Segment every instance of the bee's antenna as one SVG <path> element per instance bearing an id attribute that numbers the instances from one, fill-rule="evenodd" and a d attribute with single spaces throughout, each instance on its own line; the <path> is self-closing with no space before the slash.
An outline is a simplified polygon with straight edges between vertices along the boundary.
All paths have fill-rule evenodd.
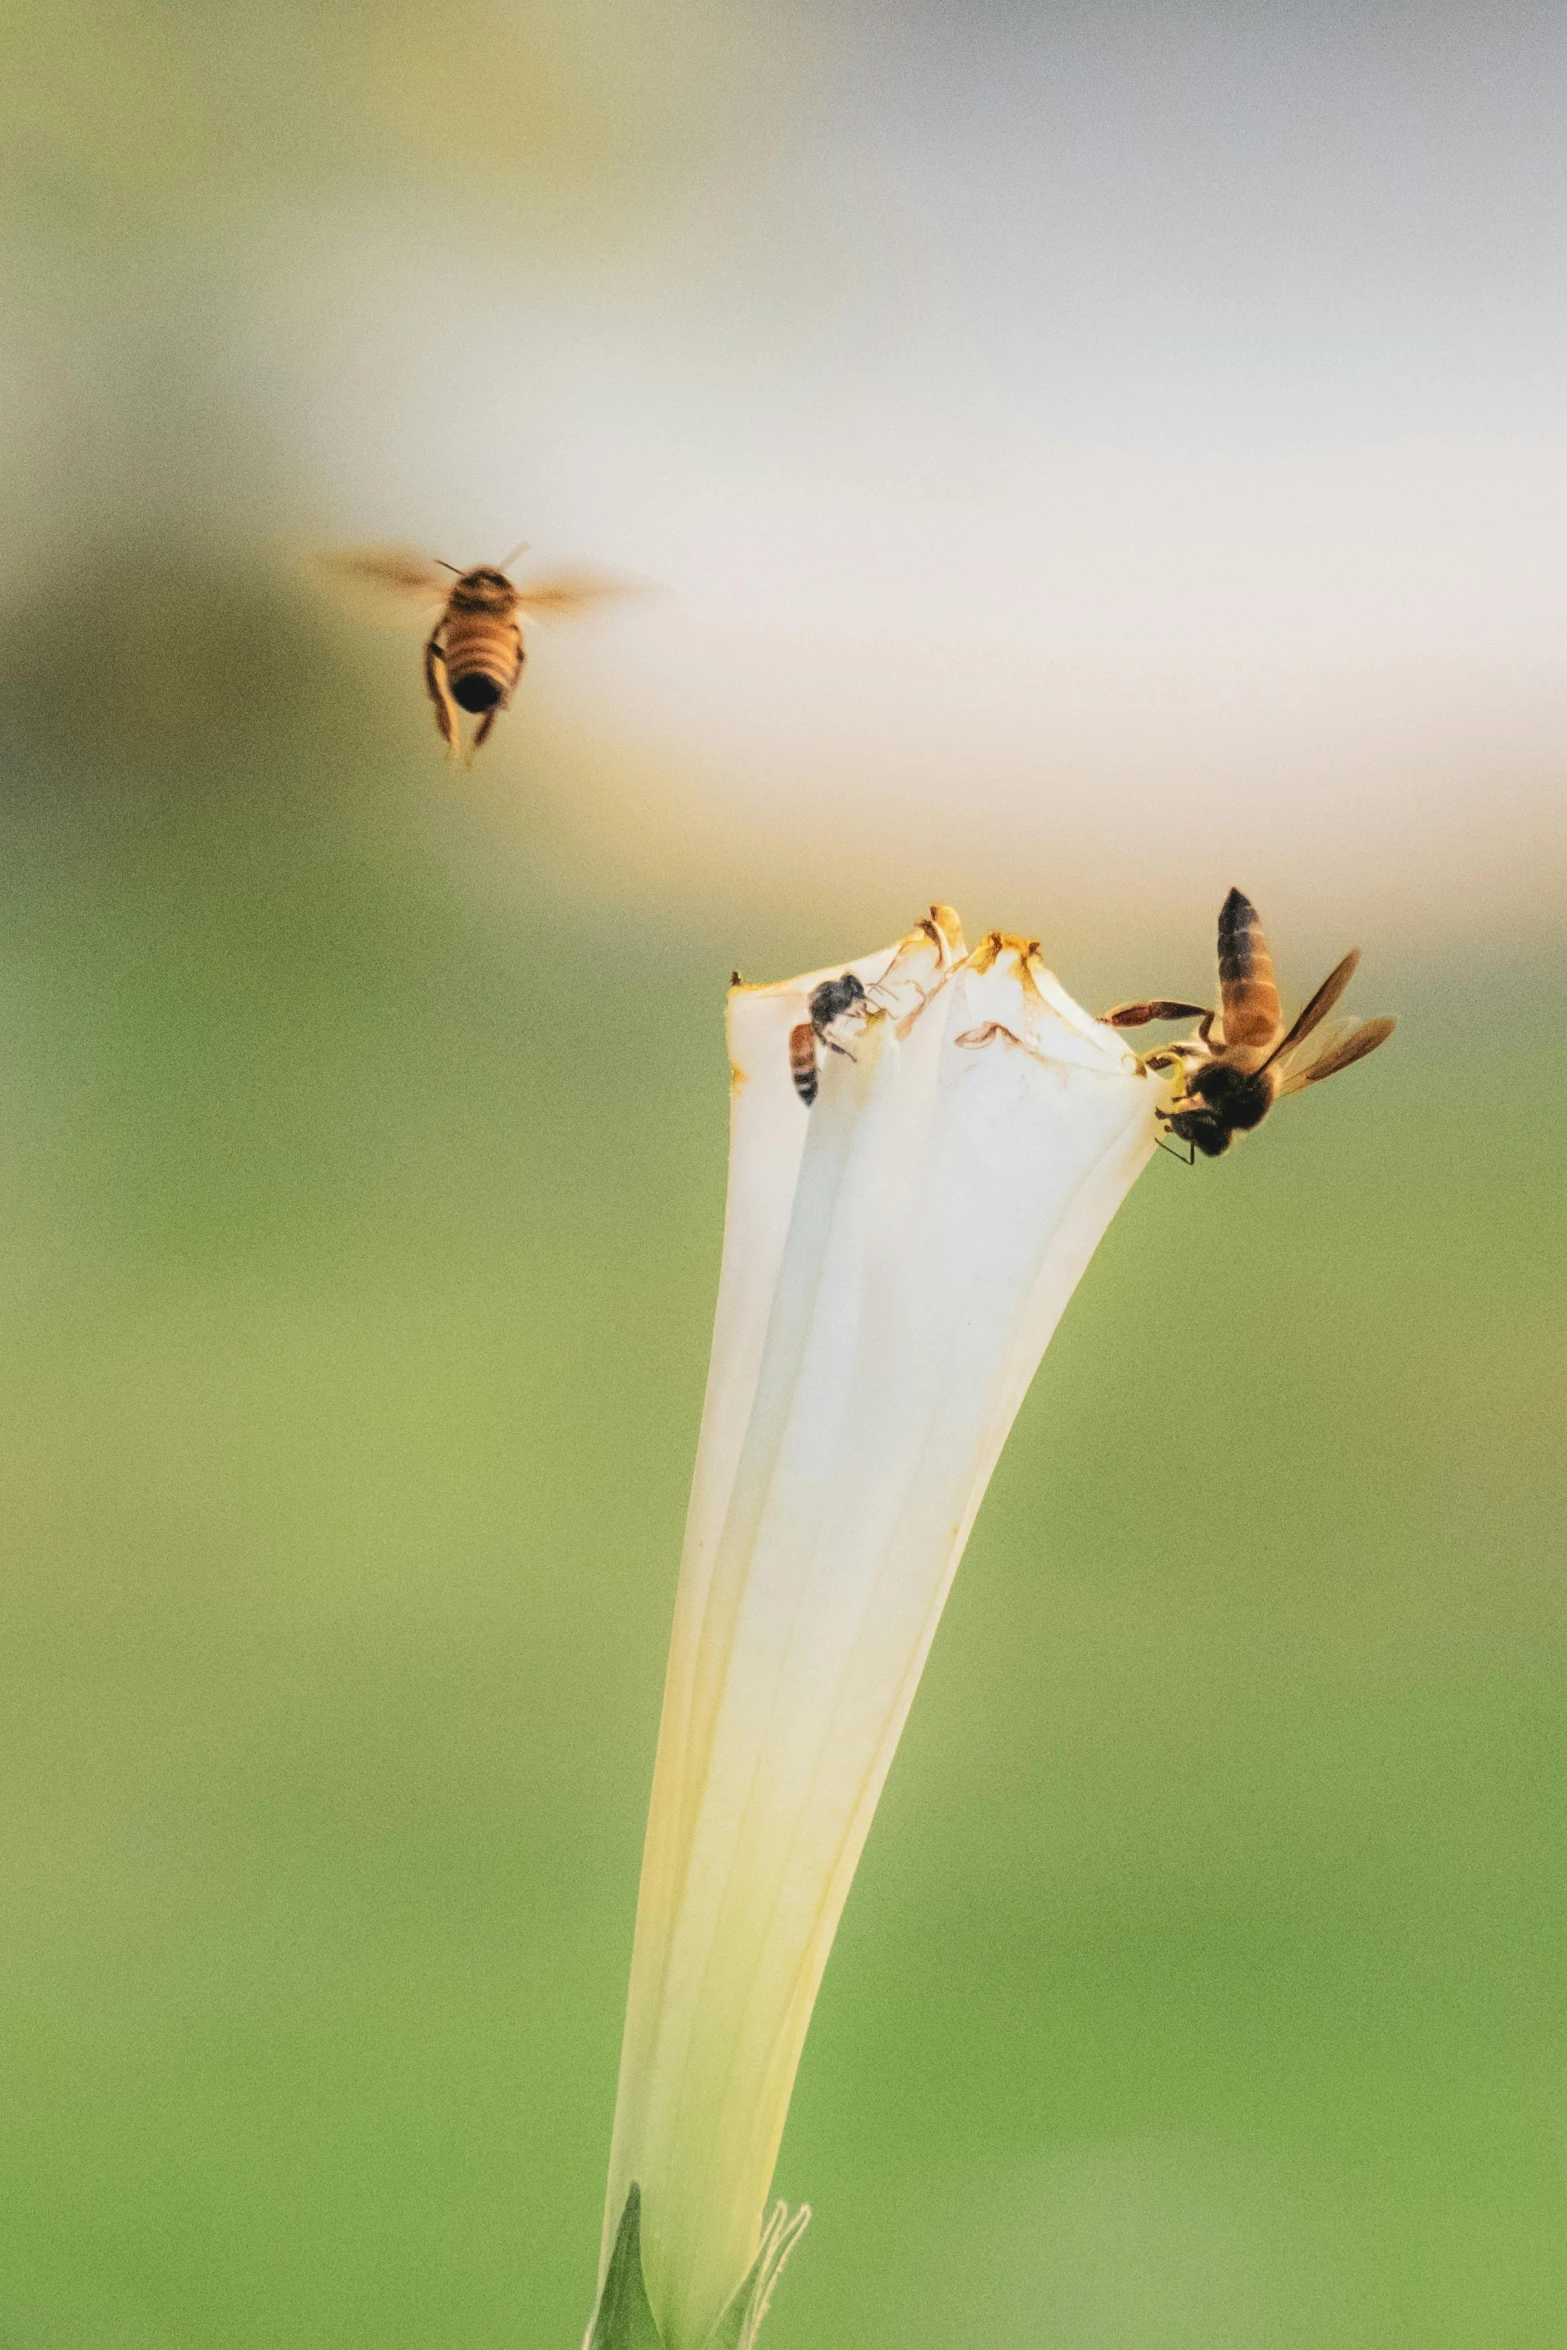
<path id="1" fill-rule="evenodd" d="M 530 542 L 524 541 L 518 543 L 495 567 L 504 573 L 509 566 L 520 554 L 529 550 Z"/>
<path id="2" fill-rule="evenodd" d="M 443 559 L 435 558 L 438 567 L 445 569 L 458 577 L 462 576 L 459 567 L 453 565 Z"/>

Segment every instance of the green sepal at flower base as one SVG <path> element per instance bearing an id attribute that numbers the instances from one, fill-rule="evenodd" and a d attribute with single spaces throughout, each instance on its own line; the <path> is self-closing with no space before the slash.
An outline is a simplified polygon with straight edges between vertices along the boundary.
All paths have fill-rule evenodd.
<path id="1" fill-rule="evenodd" d="M 634 2182 L 629 2191 L 586 2350 L 664 2350 L 663 2340 L 652 2313 L 641 2266 L 641 2192 Z M 781 2270 L 810 2218 L 809 2205 L 791 2212 L 779 2201 L 768 2217 L 759 2251 L 749 2271 L 710 2333 L 703 2350 L 752 2350 Z"/>
<path id="2" fill-rule="evenodd" d="M 663 2350 L 662 2339 L 651 2309 L 642 2270 L 640 2235 L 641 2188 L 634 2182 L 629 2191 L 585 2350 Z"/>
<path id="3" fill-rule="evenodd" d="M 703 2350 L 752 2350 L 780 2273 L 811 2216 L 810 2205 L 801 2205 L 791 2214 L 781 2200 L 775 2204 L 765 2224 L 761 2246 L 749 2271 L 708 2337 Z"/>

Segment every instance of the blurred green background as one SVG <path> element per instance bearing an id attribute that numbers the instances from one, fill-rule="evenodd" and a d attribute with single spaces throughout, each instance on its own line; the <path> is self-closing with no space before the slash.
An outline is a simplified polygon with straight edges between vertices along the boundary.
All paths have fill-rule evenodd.
<path id="1" fill-rule="evenodd" d="M 644 1808 L 717 1263 L 725 1161 L 724 981 L 809 967 L 892 936 L 930 895 L 1033 931 L 1084 1001 L 1208 984 L 1211 910 L 1235 878 L 1258 895 L 1297 1001 L 1356 933 L 1369 949 L 1359 1008 L 1401 1015 L 1395 1047 L 1213 1168 L 1153 1163 L 1105 1241 L 1047 1358 L 981 1518 L 855 1888 L 808 2046 L 777 2183 L 818 2210 L 769 2326 L 774 2344 L 1066 2350 L 1544 2350 L 1567 2341 L 1567 1639 L 1561 1572 L 1567 1380 L 1559 814 L 1512 828 L 1504 761 L 1450 830 L 1396 778 L 1357 834 L 1282 792 L 1195 807 L 1235 853 L 1171 873 L 1184 810 L 1137 829 L 1103 806 L 1095 850 L 1020 856 L 974 773 L 853 841 L 740 763 L 732 804 L 713 739 L 614 691 L 640 622 L 541 646 L 520 702 L 471 778 L 441 766 L 409 645 L 365 636 L 312 598 L 293 543 L 452 528 L 507 540 L 524 490 L 580 551 L 654 567 L 648 515 L 609 545 L 585 473 L 511 475 L 475 432 L 407 474 L 382 377 L 355 378 L 367 472 L 351 482 L 293 429 L 235 322 L 328 219 L 431 223 L 430 301 L 465 252 L 478 370 L 491 298 L 527 321 L 701 268 L 712 337 L 766 342 L 746 304 L 817 315 L 788 280 L 747 292 L 690 229 L 789 171 L 888 51 L 940 77 L 960 36 L 943 12 L 275 8 L 258 18 L 181 3 L 14 11 L 7 36 L 6 551 L 0 642 L 0 1524 L 4 1524 L 0 2336 L 6 2350 L 571 2345 L 590 2299 Z M 1560 787 L 1555 678 L 1532 668 L 1536 771 Z M 676 631 L 659 642 L 671 709 L 699 688 Z M 1461 845 L 1488 833 L 1479 909 Z"/>

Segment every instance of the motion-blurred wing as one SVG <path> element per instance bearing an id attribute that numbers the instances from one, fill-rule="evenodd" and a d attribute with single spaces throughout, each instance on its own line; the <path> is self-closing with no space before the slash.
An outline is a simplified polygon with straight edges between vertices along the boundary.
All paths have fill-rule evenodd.
<path id="1" fill-rule="evenodd" d="M 1381 1045 L 1393 1031 L 1396 1024 L 1392 1018 L 1381 1018 L 1352 1025 L 1348 1034 L 1331 1039 L 1323 1050 L 1306 1066 L 1289 1070 L 1279 1090 L 1281 1096 L 1303 1089 L 1351 1065 Z"/>
<path id="2" fill-rule="evenodd" d="M 314 558 L 314 568 L 324 584 L 365 613 L 379 619 L 397 619 L 444 604 L 450 592 L 453 573 L 416 550 L 389 547 L 328 551 Z"/>
<path id="3" fill-rule="evenodd" d="M 650 592 L 644 583 L 610 574 L 583 570 L 552 575 L 518 586 L 519 609 L 526 618 L 548 621 L 581 616 L 611 602 Z"/>

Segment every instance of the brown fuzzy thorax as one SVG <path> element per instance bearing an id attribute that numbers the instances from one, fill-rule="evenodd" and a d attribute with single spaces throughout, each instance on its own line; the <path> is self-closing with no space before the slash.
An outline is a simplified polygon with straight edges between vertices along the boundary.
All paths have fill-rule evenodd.
<path id="1" fill-rule="evenodd" d="M 508 620 L 515 614 L 520 596 L 506 575 L 490 567 L 479 567 L 458 577 L 452 589 L 448 606 L 448 614 L 464 613 Z"/>

